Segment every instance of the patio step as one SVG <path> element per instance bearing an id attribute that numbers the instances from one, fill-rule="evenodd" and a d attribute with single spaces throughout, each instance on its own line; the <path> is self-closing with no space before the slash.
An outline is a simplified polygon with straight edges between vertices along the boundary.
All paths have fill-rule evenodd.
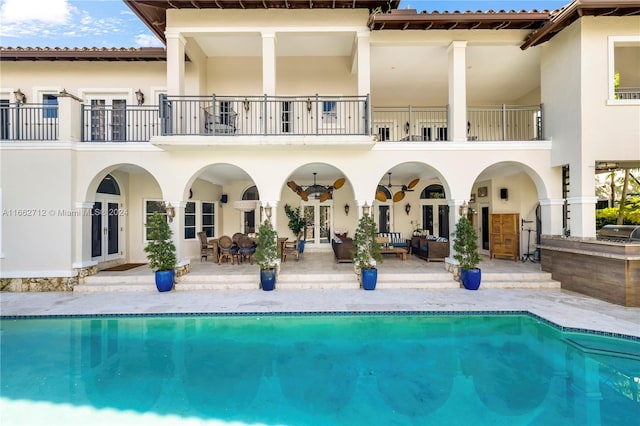
<path id="1" fill-rule="evenodd" d="M 487 273 L 483 272 L 482 277 L 481 286 L 484 288 L 525 288 L 530 289 L 534 288 L 547 289 L 560 289 L 561 283 L 552 279 L 550 273 L 543 272 L 535 273 Z"/>
<path id="2" fill-rule="evenodd" d="M 382 289 L 432 289 L 455 288 L 459 288 L 459 283 L 454 281 L 451 273 L 445 271 L 437 273 L 431 273 L 427 274 L 423 273 L 378 273 L 378 282 L 376 287 Z"/>
<path id="3" fill-rule="evenodd" d="M 294 290 L 349 289 L 360 288 L 354 271 L 331 273 L 302 273 L 280 272 L 276 285 L 278 290 Z M 200 274 L 191 273 L 179 278 L 175 287 L 175 291 L 222 290 L 259 290 L 259 276 L 257 271 L 230 275 Z M 459 288 L 460 284 L 454 280 L 451 273 L 444 271 L 427 273 L 417 272 L 401 273 L 379 272 L 377 288 L 382 289 L 450 289 Z M 125 291 L 156 291 L 153 274 L 146 273 L 138 275 L 97 275 L 86 277 L 84 284 L 75 286 L 74 291 L 79 293 Z M 521 288 L 560 289 L 560 283 L 551 279 L 551 273 L 525 273 L 483 272 L 481 288 Z"/>

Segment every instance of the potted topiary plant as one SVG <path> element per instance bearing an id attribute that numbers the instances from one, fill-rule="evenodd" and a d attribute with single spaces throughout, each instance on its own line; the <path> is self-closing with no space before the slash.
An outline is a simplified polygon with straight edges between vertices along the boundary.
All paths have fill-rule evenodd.
<path id="1" fill-rule="evenodd" d="M 376 241 L 377 233 L 377 229 L 376 224 L 372 217 L 365 213 L 360 219 L 354 237 L 354 249 L 353 259 L 354 265 L 360 270 L 360 279 L 362 287 L 366 290 L 374 290 L 377 282 L 377 271 L 376 267 L 377 263 L 382 261 L 381 248 L 380 244 Z"/>
<path id="2" fill-rule="evenodd" d="M 301 212 L 301 207 L 294 209 L 289 205 L 285 203 L 284 209 L 289 221 L 288 222 L 288 227 L 293 233 L 296 239 L 302 234 L 302 236 L 299 242 L 299 252 L 303 254 L 305 242 L 304 237 L 304 230 L 306 225 L 306 221 L 304 217 Z"/>
<path id="3" fill-rule="evenodd" d="M 272 227 L 270 222 L 267 218 L 259 227 L 256 242 L 256 249 L 253 257 L 260 268 L 260 280 L 261 288 L 266 291 L 272 291 L 275 287 L 276 275 L 278 263 L 277 233 Z"/>
<path id="4" fill-rule="evenodd" d="M 454 259 L 458 261 L 460 270 L 460 278 L 464 287 L 469 290 L 476 290 L 479 288 L 481 279 L 481 271 L 477 266 L 480 261 L 480 257 L 478 253 L 477 233 L 470 221 L 466 217 L 462 217 L 458 222 L 456 226 L 456 230 L 454 236 Z"/>
<path id="5" fill-rule="evenodd" d="M 145 225 L 148 235 L 149 240 L 144 250 L 147 254 L 150 268 L 155 272 L 155 281 L 157 289 L 162 292 L 172 290 L 174 285 L 175 271 L 174 269 L 177 263 L 176 248 L 171 238 L 172 232 L 167 221 L 166 216 L 158 212 L 154 212 Z"/>

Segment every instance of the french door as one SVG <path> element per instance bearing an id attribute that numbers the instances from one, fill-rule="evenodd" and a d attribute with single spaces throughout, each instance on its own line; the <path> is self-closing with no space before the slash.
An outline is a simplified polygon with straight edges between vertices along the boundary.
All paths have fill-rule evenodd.
<path id="1" fill-rule="evenodd" d="M 90 99 L 90 141 L 127 141 L 126 108 L 126 100 L 115 98 L 103 98 L 99 99 Z"/>
<path id="2" fill-rule="evenodd" d="M 315 248 L 328 247 L 331 240 L 332 212 L 333 204 L 321 203 L 315 200 L 304 204 L 303 205 L 304 216 L 306 221 L 306 227 L 304 233 L 306 242 L 304 248 Z"/>
<path id="3" fill-rule="evenodd" d="M 447 204 L 437 203 L 422 204 L 422 229 L 428 230 L 430 234 L 439 237 L 450 238 L 449 233 L 449 207 Z"/>
<path id="4" fill-rule="evenodd" d="M 95 200 L 92 212 L 92 241 L 91 245 L 92 255 L 92 259 L 99 262 L 103 262 L 116 259 L 123 256 L 123 252 L 121 246 L 121 236 L 123 225 L 121 222 L 122 217 L 121 213 L 122 209 L 118 199 L 114 197 L 105 197 L 103 196 Z"/>

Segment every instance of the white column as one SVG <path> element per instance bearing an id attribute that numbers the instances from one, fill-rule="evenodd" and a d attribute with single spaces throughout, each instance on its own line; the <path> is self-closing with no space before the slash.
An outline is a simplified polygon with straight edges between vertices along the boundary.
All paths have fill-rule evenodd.
<path id="1" fill-rule="evenodd" d="M 263 71 L 263 93 L 270 96 L 276 95 L 276 54 L 275 49 L 276 39 L 275 32 L 262 32 L 262 55 L 263 65 L 262 63 Z"/>
<path id="2" fill-rule="evenodd" d="M 369 31 L 358 31 L 357 36 L 357 72 L 358 94 L 360 96 L 365 96 L 369 95 L 371 91 L 370 66 L 370 35 Z M 368 108 L 366 112 L 364 103 L 360 103 L 359 110 L 360 113 L 362 130 L 368 134 L 371 127 L 371 107 L 370 102 L 367 104 Z M 369 123 L 368 128 L 364 128 L 368 122 Z"/>
<path id="3" fill-rule="evenodd" d="M 184 239 L 184 214 L 186 205 L 186 201 L 170 201 L 169 203 L 174 207 L 175 215 L 173 219 L 169 224 L 172 232 L 172 240 L 176 248 L 176 255 L 178 263 L 181 265 L 185 259 L 184 247 L 183 243 Z"/>
<path id="4" fill-rule="evenodd" d="M 567 199 L 569 205 L 570 217 L 570 236 L 581 238 L 596 238 L 596 234 L 595 207 L 597 203 L 597 197 L 593 196 L 589 196 L 587 197 L 571 197 Z"/>
<path id="5" fill-rule="evenodd" d="M 358 31 L 357 36 L 357 73 L 358 95 L 363 96 L 367 95 L 371 92 L 370 69 L 370 33 L 367 31 Z"/>
<path id="6" fill-rule="evenodd" d="M 448 101 L 449 105 L 448 116 L 448 140 L 457 142 L 466 141 L 467 137 L 467 118 L 466 111 L 467 107 L 466 100 L 466 41 L 454 41 L 449 45 L 448 54 L 449 69 L 448 74 L 449 78 L 448 83 L 449 96 Z"/>
<path id="7" fill-rule="evenodd" d="M 540 201 L 541 213 L 542 235 L 563 235 L 563 211 L 564 199 L 541 199 Z"/>
<path id="8" fill-rule="evenodd" d="M 177 33 L 165 32 L 167 48 L 167 81 L 166 86 L 168 95 L 184 95 L 185 53 L 185 48 L 186 40 L 181 34 Z"/>
<path id="9" fill-rule="evenodd" d="M 74 214 L 72 218 L 72 229 L 73 237 L 72 254 L 73 268 L 83 268 L 97 264 L 97 262 L 92 260 L 91 252 L 92 236 L 91 230 L 92 224 L 92 219 L 91 212 L 94 205 L 93 201 L 85 201 L 83 202 L 76 202 L 74 206 Z"/>

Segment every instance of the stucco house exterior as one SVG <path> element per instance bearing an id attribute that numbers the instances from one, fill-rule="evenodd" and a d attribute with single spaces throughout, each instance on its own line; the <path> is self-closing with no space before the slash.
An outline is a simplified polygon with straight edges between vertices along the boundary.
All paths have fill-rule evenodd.
<path id="1" fill-rule="evenodd" d="M 408 237 L 417 229 L 448 239 L 465 205 L 477 231 L 483 253 L 490 254 L 489 214 L 514 213 L 536 231 L 529 245 L 521 238 L 517 254 L 532 252 L 540 239 L 566 237 L 587 240 L 595 238 L 595 172 L 604 166 L 640 166 L 640 1 L 576 0 L 557 11 L 494 11 L 425 13 L 399 8 L 399 1 L 321 0 L 220 1 L 216 2 L 124 0 L 167 47 L 131 49 L 0 48 L 0 279 L 57 278 L 62 288 L 70 288 L 83 276 L 111 263 L 145 262 L 145 217 L 172 206 L 174 240 L 182 266 L 201 256 L 197 232 L 204 231 L 209 237 L 254 232 L 269 205 L 277 233 L 290 237 L 284 205 L 303 206 L 307 218 L 306 251 L 328 251 L 335 229 L 353 234 L 363 206 L 369 206 L 382 232 L 399 232 Z"/>

